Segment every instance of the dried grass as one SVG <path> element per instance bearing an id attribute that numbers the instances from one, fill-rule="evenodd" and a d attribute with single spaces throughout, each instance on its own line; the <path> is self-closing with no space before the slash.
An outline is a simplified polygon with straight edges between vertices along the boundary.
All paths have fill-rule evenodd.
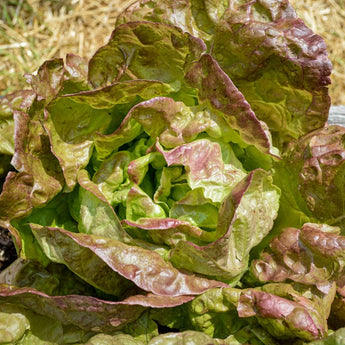
<path id="1" fill-rule="evenodd" d="M 132 0 L 4 0 L 0 5 L 0 93 L 7 93 L 25 87 L 24 73 L 35 71 L 45 60 L 55 57 L 63 57 L 69 52 L 90 58 L 99 46 L 107 41 L 113 28 L 117 14 L 129 4 Z M 290 0 L 297 12 L 314 32 L 321 35 L 325 40 L 328 46 L 330 58 L 334 66 L 330 91 L 333 104 L 345 104 L 345 0 Z"/>
<path id="2" fill-rule="evenodd" d="M 114 27 L 116 16 L 128 5 L 130 1 L 118 0 L 25 0 L 6 1 L 4 5 L 0 0 L 0 92 L 7 93 L 26 86 L 24 74 L 33 72 L 46 60 L 56 57 L 65 57 L 67 53 L 73 53 L 90 58 L 100 46 L 106 43 Z"/>

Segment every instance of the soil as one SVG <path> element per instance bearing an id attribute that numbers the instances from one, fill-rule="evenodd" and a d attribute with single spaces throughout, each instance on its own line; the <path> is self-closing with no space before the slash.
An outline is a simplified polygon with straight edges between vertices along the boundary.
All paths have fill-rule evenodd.
<path id="1" fill-rule="evenodd" d="M 1 271 L 10 265 L 17 257 L 17 255 L 15 247 L 12 239 L 8 230 L 4 228 L 0 227 L 0 271 Z"/>

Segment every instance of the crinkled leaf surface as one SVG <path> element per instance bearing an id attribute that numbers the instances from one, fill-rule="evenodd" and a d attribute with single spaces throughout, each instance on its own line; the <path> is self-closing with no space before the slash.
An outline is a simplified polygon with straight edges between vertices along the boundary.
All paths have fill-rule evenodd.
<path id="1" fill-rule="evenodd" d="M 164 158 L 169 166 L 176 165 L 180 165 L 185 166 L 188 183 L 191 189 L 201 188 L 205 197 L 215 203 L 220 203 L 229 193 L 234 186 L 246 173 L 230 165 L 225 165 L 222 159 L 221 149 L 218 143 L 203 139 L 201 140 L 196 140 L 191 143 L 182 145 L 169 151 L 165 151 L 157 145 L 157 149 L 162 153 Z"/>
<path id="2" fill-rule="evenodd" d="M 43 205 L 48 202 L 56 195 L 60 192 L 64 185 L 64 181 L 59 164 L 50 150 L 50 145 L 48 136 L 41 123 L 41 106 L 37 104 L 29 115 L 23 112 L 15 111 L 14 117 L 15 121 L 15 152 L 11 163 L 19 172 L 10 172 L 7 176 L 3 188 L 3 192 L 0 197 L 1 219 L 7 223 L 9 219 L 18 218 L 29 214 L 33 207 Z M 9 203 L 13 206 L 8 207 Z M 19 184 L 22 187 L 18 188 Z"/>
<path id="3" fill-rule="evenodd" d="M 344 199 L 343 187 L 344 183 L 344 175 L 345 149 L 344 142 L 345 128 L 341 126 L 333 125 L 312 132 L 306 135 L 291 145 L 285 159 L 281 163 L 277 163 L 277 171 L 276 182 L 284 188 L 284 192 L 290 200 L 292 199 L 295 204 L 309 216 L 333 225 L 338 225 L 343 227 Z M 288 180 L 285 175 L 289 176 Z"/>
<path id="4" fill-rule="evenodd" d="M 126 74 L 130 75 L 132 79 L 155 79 L 171 85 L 178 92 L 177 96 L 188 105 L 195 105 L 195 95 L 199 96 L 200 101 L 210 107 L 211 112 L 221 111 L 234 130 L 239 130 L 241 139 L 236 133 L 231 134 L 235 140 L 254 145 L 262 152 L 274 154 L 268 131 L 265 127 L 257 118 L 242 94 L 210 55 L 206 54 L 198 59 L 205 49 L 202 41 L 181 32 L 178 28 L 163 24 L 146 22 L 132 22 L 118 26 L 115 30 L 108 44 L 101 48 L 90 61 L 89 74 L 90 81 L 96 85 L 103 85 L 114 80 L 127 80 Z M 166 56 L 170 56 L 169 65 L 166 64 Z M 145 63 L 149 63 L 151 68 L 145 68 Z M 188 95 L 194 96 L 194 99 L 188 99 Z M 158 40 L 160 44 L 155 44 Z M 151 58 L 147 61 L 147 56 Z"/>
<path id="5" fill-rule="evenodd" d="M 243 94 L 260 120 L 266 121 L 273 133 L 274 141 L 281 148 L 288 142 L 324 125 L 330 105 L 327 87 L 330 83 L 331 64 L 327 57 L 326 45 L 323 39 L 311 31 L 297 15 L 290 4 L 280 1 L 265 1 L 245 2 L 236 0 L 216 2 L 212 0 L 199 0 L 191 1 L 185 0 L 157 2 L 153 3 L 148 0 L 137 0 L 118 17 L 117 25 L 135 20 L 143 20 L 174 25 L 204 40 L 213 56 Z"/>
<path id="6" fill-rule="evenodd" d="M 117 27 L 113 32 L 108 44 L 98 50 L 91 60 L 89 66 L 89 79 L 93 85 L 98 86 L 111 82 L 132 79 L 146 79 L 159 80 L 170 85 L 174 85 L 177 91 L 183 86 L 184 72 L 184 67 L 186 63 L 192 61 L 197 58 L 204 52 L 206 47 L 202 40 L 185 33 L 179 28 L 158 23 L 142 22 L 130 22 Z"/>
<path id="7" fill-rule="evenodd" d="M 279 198 L 280 192 L 272 183 L 272 178 L 264 170 L 256 170 L 251 173 L 239 183 L 235 187 L 224 201 L 220 210 L 220 217 L 216 233 L 218 237 L 214 242 L 203 247 L 196 246 L 192 243 L 181 240 L 171 252 L 171 261 L 178 267 L 183 267 L 193 271 L 212 276 L 216 276 L 222 279 L 231 279 L 243 273 L 248 268 L 249 254 L 250 250 L 262 240 L 268 233 L 271 229 L 279 207 Z"/>
<path id="8" fill-rule="evenodd" d="M 108 154 L 115 150 L 114 142 L 111 140 L 115 135 L 115 141 L 119 141 L 119 131 L 125 131 L 124 125 L 115 134 L 104 137 L 106 131 L 112 120 L 112 116 L 116 117 L 116 105 L 130 103 L 134 102 L 138 96 L 144 98 L 150 98 L 162 93 L 170 91 L 168 86 L 156 81 L 135 80 L 120 83 L 116 83 L 107 87 L 93 91 L 86 91 L 74 94 L 61 96 L 57 98 L 48 105 L 44 124 L 49 134 L 52 146 L 52 151 L 58 159 L 63 170 L 67 185 L 71 188 L 75 187 L 77 172 L 86 166 L 91 157 L 94 141 L 97 140 L 96 147 L 103 155 L 108 146 L 111 145 L 111 150 Z M 135 138 L 139 133 L 135 132 L 134 136 L 121 141 L 120 146 Z M 70 112 L 61 116 L 61 112 L 65 113 L 66 109 Z M 109 140 L 112 141 L 109 145 Z"/>
<path id="9" fill-rule="evenodd" d="M 3 284 L 0 284 L 0 303 L 9 303 L 22 306 L 31 310 L 40 315 L 46 316 L 63 323 L 75 325 L 83 329 L 98 332 L 110 332 L 122 328 L 128 323 L 137 319 L 146 307 L 170 307 L 184 303 L 191 299 L 191 297 L 162 297 L 154 295 L 144 295 L 132 296 L 128 299 L 118 302 L 105 301 L 92 297 L 80 295 L 54 296 L 50 296 L 31 288 L 17 288 Z"/>
<path id="10" fill-rule="evenodd" d="M 224 283 L 199 277 L 189 273 L 182 273 L 167 262 L 157 253 L 141 247 L 133 246 L 108 238 L 91 235 L 72 233 L 59 228 L 39 227 L 31 224 L 32 230 L 47 256 L 54 261 L 64 263 L 74 272 L 93 285 L 109 293 L 120 294 L 126 290 L 125 282 L 132 282 L 142 289 L 163 296 L 198 295 L 213 287 L 228 286 Z"/>
<path id="11" fill-rule="evenodd" d="M 104 196 L 97 187 L 90 179 L 86 170 L 81 170 L 78 175 L 79 188 L 73 193 L 72 201 L 70 201 L 70 210 L 75 219 L 78 224 L 78 231 L 81 233 L 92 234 L 111 238 L 122 241 L 129 241 L 129 237 L 124 231 L 117 216 L 112 208 L 109 204 Z"/>
<path id="12" fill-rule="evenodd" d="M 329 296 L 322 294 L 320 299 L 317 295 L 313 295 L 309 300 L 310 293 L 304 296 L 300 289 L 295 289 L 289 284 L 268 284 L 260 288 L 243 290 L 238 301 L 237 309 L 240 317 L 247 317 L 256 316 L 259 322 L 269 333 L 278 338 L 297 337 L 306 340 L 312 340 L 324 337 L 327 333 L 327 320 L 328 314 L 326 308 L 329 310 L 329 299 L 332 300 L 335 292 L 335 284 Z"/>
<path id="13" fill-rule="evenodd" d="M 291 344 L 326 337 L 329 328 L 343 327 L 345 307 L 343 233 L 328 225 L 303 223 L 324 221 L 343 227 L 343 132 L 341 128 L 329 127 L 309 135 L 286 150 L 287 143 L 325 124 L 329 106 L 327 88 L 331 68 L 323 40 L 306 27 L 287 1 L 192 0 L 162 1 L 139 0 L 129 6 L 119 18 L 109 42 L 98 50 L 89 63 L 81 57 L 70 54 L 65 58 L 47 61 L 28 80 L 33 90 L 2 98 L 0 105 L 0 175 L 6 178 L 0 197 L 0 225 L 8 228 L 15 239 L 20 258 L 0 276 L 0 313 L 13 319 L 14 332 L 0 332 L 11 342 L 26 344 L 86 344 L 227 344 L 278 345 L 282 338 Z M 15 126 L 15 141 L 10 141 L 13 122 Z M 163 327 L 175 331 L 161 335 Z M 271 136 L 283 155 L 273 146 Z"/>
<path id="14" fill-rule="evenodd" d="M 199 95 L 200 101 L 210 105 L 211 111 L 221 112 L 225 120 L 230 124 L 231 128 L 239 131 L 241 139 L 237 138 L 237 141 L 243 141 L 249 145 L 253 145 L 259 149 L 259 151 L 269 154 L 278 155 L 277 150 L 272 146 L 270 134 L 266 124 L 258 120 L 250 105 L 244 97 L 240 90 L 235 86 L 233 82 L 226 73 L 222 70 L 217 61 L 208 54 L 204 54 L 199 60 L 191 64 L 186 74 L 186 81 L 191 85 L 199 90 Z M 237 142 L 234 137 L 233 141 Z"/>
<path id="15" fill-rule="evenodd" d="M 344 283 L 340 278 L 344 275 L 345 241 L 344 236 L 338 234 L 338 229 L 315 224 L 305 224 L 301 229 L 291 228 L 284 229 L 281 234 L 273 239 L 270 244 L 268 249 L 262 253 L 260 259 L 253 260 L 251 266 L 251 272 L 260 282 L 281 282 L 290 280 L 310 285 L 314 285 L 324 293 L 328 293 L 333 281 L 338 281 L 338 287 L 343 289 Z"/>

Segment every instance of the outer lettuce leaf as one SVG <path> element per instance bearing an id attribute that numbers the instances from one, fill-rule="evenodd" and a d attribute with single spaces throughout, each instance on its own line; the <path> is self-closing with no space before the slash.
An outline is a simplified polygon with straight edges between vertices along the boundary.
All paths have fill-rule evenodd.
<path id="1" fill-rule="evenodd" d="M 232 279 L 243 274 L 248 267 L 249 257 L 250 250 L 259 243 L 269 232 L 273 225 L 273 221 L 277 215 L 279 204 L 279 198 L 280 192 L 272 183 L 272 177 L 263 170 L 255 170 L 240 182 L 236 186 L 225 200 L 220 209 L 220 217 L 216 233 L 217 237 L 215 242 L 209 244 L 203 247 L 197 246 L 191 242 L 180 241 L 172 251 L 170 259 L 176 267 L 185 268 L 199 273 L 217 277 L 224 280 Z"/>
<path id="2" fill-rule="evenodd" d="M 207 54 L 201 55 L 206 49 L 201 40 L 182 32 L 179 28 L 158 23 L 142 22 L 131 22 L 119 26 L 115 29 L 108 44 L 98 50 L 91 60 L 89 67 L 89 78 L 91 83 L 98 86 L 117 80 L 138 79 L 155 79 L 171 85 L 178 92 L 174 97 L 188 105 L 195 105 L 196 98 L 213 112 L 221 112 L 225 119 L 232 128 L 240 132 L 240 138 L 235 131 L 232 135 L 235 141 L 254 145 L 261 151 L 271 154 L 275 154 L 267 128 L 258 120 L 240 91 L 236 87 L 211 56 Z"/>
<path id="3" fill-rule="evenodd" d="M 322 338 L 327 335 L 327 319 L 329 314 L 330 306 L 335 294 L 335 283 L 327 296 L 299 286 L 293 286 L 289 284 L 267 284 L 261 288 L 249 289 L 243 290 L 238 301 L 237 309 L 240 317 L 250 317 L 255 316 L 260 324 L 271 334 L 276 338 L 293 338 L 297 337 L 306 340 L 312 340 Z"/>
<path id="4" fill-rule="evenodd" d="M 32 224 L 31 228 L 45 253 L 52 261 L 64 263 L 75 273 L 91 284 L 108 293 L 118 295 L 123 293 L 132 282 L 141 289 L 163 296 L 198 295 L 214 287 L 226 287 L 224 283 L 199 277 L 188 273 L 183 273 L 172 266 L 169 262 L 165 262 L 161 256 L 155 252 L 141 247 L 133 246 L 108 238 L 92 235 L 73 233 L 57 228 L 42 227 Z"/>
<path id="5" fill-rule="evenodd" d="M 326 127 L 310 133 L 291 145 L 286 157 L 281 163 L 277 164 L 278 171 L 276 179 L 277 183 L 281 185 L 287 197 L 309 216 L 315 218 L 321 222 L 344 227 L 344 195 L 343 191 L 344 181 L 343 177 L 344 173 L 345 151 L 344 140 L 345 128 L 335 125 Z M 286 175 L 290 176 L 287 181 Z"/>
<path id="6" fill-rule="evenodd" d="M 70 237 L 61 229 L 46 228 L 38 225 L 30 224 L 31 229 L 46 256 L 52 261 L 58 263 L 66 265 L 69 269 L 84 280 L 89 284 L 106 293 L 112 295 L 119 297 L 123 296 L 128 289 L 133 288 L 131 281 L 125 279 L 110 267 L 100 257 L 95 254 L 87 247 L 81 246 Z M 74 234 L 79 237 L 86 236 L 81 234 Z"/>
<path id="7" fill-rule="evenodd" d="M 49 139 L 46 132 L 41 123 L 41 106 L 36 103 L 36 107 L 31 107 L 29 115 L 23 112 L 16 111 L 14 115 L 15 123 L 15 152 L 11 163 L 19 172 L 10 172 L 7 176 L 0 199 L 1 220 L 8 226 L 9 219 L 17 218 L 25 216 L 29 214 L 33 207 L 43 205 L 48 202 L 56 195 L 60 192 L 64 184 L 64 180 L 58 162 L 50 151 L 50 146 Z M 13 206 L 8 207 L 9 203 Z"/>
<path id="8" fill-rule="evenodd" d="M 153 3 L 148 0 L 140 0 L 135 2 L 120 15 L 116 25 L 138 20 L 145 20 L 153 22 L 161 22 L 176 26 L 189 33 L 204 40 L 213 56 L 243 94 L 252 107 L 259 119 L 265 121 L 272 131 L 275 144 L 282 148 L 290 139 L 295 139 L 312 130 L 323 126 L 326 121 L 330 104 L 327 87 L 330 83 L 331 64 L 327 57 L 326 45 L 323 39 L 312 32 L 297 16 L 291 5 L 285 2 L 277 1 L 244 2 L 235 0 L 216 2 L 212 0 L 201 0 L 189 1 L 185 0 L 157 2 Z"/>
<path id="9" fill-rule="evenodd" d="M 21 288 L 10 288 L 3 284 L 0 290 L 1 300 L 6 303 L 16 304 L 28 308 L 36 313 L 56 320 L 68 324 L 76 325 L 84 329 L 96 331 L 109 331 L 118 329 L 131 321 L 135 320 L 142 312 L 145 308 L 139 305 L 133 306 L 115 302 L 106 302 L 90 297 L 80 295 L 58 296 L 51 297 L 33 289 Z"/>
<path id="10" fill-rule="evenodd" d="M 34 74 L 26 74 L 27 81 L 35 93 L 38 101 L 44 100 L 47 103 L 59 95 L 67 93 L 90 90 L 91 88 L 87 80 L 88 67 L 86 59 L 73 54 L 67 54 L 65 62 L 59 58 L 45 61 Z"/>
<path id="11" fill-rule="evenodd" d="M 208 54 L 204 54 L 199 60 L 193 63 L 187 71 L 186 76 L 186 81 L 192 86 L 198 89 L 200 102 L 209 104 L 211 111 L 221 112 L 225 119 L 231 127 L 239 132 L 241 139 L 233 139 L 234 142 L 243 142 L 248 145 L 253 145 L 261 152 L 275 156 L 278 155 L 277 149 L 273 147 L 271 140 L 271 135 L 265 123 L 258 120 L 250 105 L 236 86 L 226 73 L 222 70 L 217 61 Z"/>
<path id="12" fill-rule="evenodd" d="M 209 40 L 211 37 L 211 33 L 214 26 L 205 10 L 205 5 L 203 1 L 192 1 L 179 0 L 177 1 L 158 1 L 153 4 L 148 1 L 135 1 L 129 6 L 117 17 L 116 26 L 129 22 L 136 21 L 141 21 L 160 22 L 170 24 L 179 27 L 194 36 L 199 37 L 205 41 Z"/>
<path id="13" fill-rule="evenodd" d="M 321 291 L 328 293 L 333 281 L 338 281 L 338 287 L 343 289 L 344 283 L 342 278 L 344 274 L 345 256 L 345 237 L 338 234 L 338 229 L 316 224 L 305 224 L 300 230 L 295 228 L 287 228 L 283 230 L 281 234 L 273 239 L 270 244 L 268 249 L 264 251 L 259 259 L 252 261 L 251 270 L 252 274 L 261 282 L 282 282 L 288 280 L 310 285 L 314 285 Z"/>
<path id="14" fill-rule="evenodd" d="M 12 304 L 21 306 L 34 312 L 35 313 L 60 322 L 66 325 L 74 325 L 88 331 L 101 332 L 112 332 L 121 329 L 131 322 L 136 320 L 147 307 L 159 308 L 176 306 L 187 302 L 193 298 L 189 296 L 172 297 L 168 296 L 160 297 L 153 294 L 132 296 L 120 302 L 114 302 L 101 300 L 93 297 L 80 295 L 54 296 L 50 296 L 31 288 L 19 288 L 2 284 L 0 286 L 0 303 Z"/>
<path id="15" fill-rule="evenodd" d="M 51 151 L 48 133 L 43 125 L 45 105 L 62 92 L 67 82 L 69 90 L 78 91 L 89 89 L 85 76 L 85 71 L 82 67 L 83 60 L 77 56 L 67 55 L 65 67 L 62 59 L 56 59 L 45 62 L 39 69 L 36 75 L 27 76 L 33 90 L 16 93 L 6 98 L 11 103 L 5 107 L 5 113 L 9 112 L 8 106 L 13 113 L 15 125 L 15 151 L 11 163 L 18 172 L 9 172 L 3 188 L 4 190 L 0 197 L 1 221 L 4 227 L 9 227 L 9 219 L 18 218 L 29 214 L 33 208 L 50 201 L 63 187 L 64 181 L 59 164 Z M 13 204 L 11 208 L 6 207 L 1 205 Z M 18 184 L 22 188 L 17 188 Z M 21 243 L 17 243 L 19 248 Z"/>
<path id="16" fill-rule="evenodd" d="M 56 97 L 62 87 L 64 79 L 64 74 L 65 72 L 63 59 L 56 59 L 48 60 L 43 63 L 35 74 L 31 74 L 26 76 L 28 81 L 35 92 L 38 101 L 46 100 L 48 102 Z"/>
<path id="17" fill-rule="evenodd" d="M 327 337 L 321 340 L 316 340 L 308 343 L 307 345 L 336 345 L 343 344 L 345 341 L 345 328 L 341 328 L 339 329 Z"/>
<path id="18" fill-rule="evenodd" d="M 158 244 L 165 244 L 169 246 L 174 246 L 181 240 L 193 241 L 195 243 L 203 243 L 202 240 L 203 236 L 208 236 L 204 235 L 204 231 L 198 227 L 193 225 L 188 221 L 183 221 L 183 220 L 166 217 L 164 218 L 143 218 L 139 219 L 135 222 L 130 221 L 126 219 L 122 222 L 129 227 L 129 229 L 133 228 L 142 230 L 146 230 L 148 234 L 150 242 Z"/>
<path id="19" fill-rule="evenodd" d="M 4 176 L 7 172 L 8 168 L 5 164 L 5 159 L 8 164 L 8 161 L 14 153 L 14 121 L 13 114 L 16 110 L 20 111 L 20 110 L 24 111 L 32 104 L 35 95 L 33 91 L 29 90 L 25 90 L 21 91 L 15 92 L 12 94 L 0 97 L 0 152 L 1 162 L 0 169 L 5 169 L 0 171 L 0 176 Z"/>
<path id="20" fill-rule="evenodd" d="M 117 81 L 132 79 L 144 79 L 159 80 L 165 83 L 175 86 L 177 91 L 183 86 L 182 82 L 184 78 L 184 70 L 185 64 L 197 58 L 204 52 L 206 48 L 202 40 L 194 37 L 187 33 L 183 33 L 179 28 L 158 23 L 140 22 L 130 22 L 116 28 L 113 32 L 107 45 L 99 49 L 90 61 L 89 66 L 89 79 L 93 85 L 98 86 Z"/>
<path id="21" fill-rule="evenodd" d="M 324 125 L 326 121 L 330 104 L 327 87 L 330 83 L 331 63 L 327 57 L 327 48 L 323 39 L 315 34 L 298 18 L 291 5 L 280 1 L 247 3 L 243 7 L 240 2 L 233 1 L 234 6 L 226 10 L 215 31 L 213 49 L 215 58 L 226 72 L 234 81 L 252 107 L 258 118 L 266 122 L 269 126 L 276 144 L 281 147 L 288 142 Z M 223 44 L 230 39 L 230 44 Z"/>

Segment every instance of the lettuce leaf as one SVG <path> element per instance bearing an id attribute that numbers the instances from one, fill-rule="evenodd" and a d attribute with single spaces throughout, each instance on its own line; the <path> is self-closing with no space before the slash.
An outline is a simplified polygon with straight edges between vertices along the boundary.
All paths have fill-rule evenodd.
<path id="1" fill-rule="evenodd" d="M 35 74 L 27 76 L 31 89 L 0 98 L 0 227 L 8 228 L 15 242 L 19 258 L 0 275 L 0 343 L 27 344 L 201 344 L 300 345 L 309 341 L 341 339 L 345 308 L 343 186 L 343 127 L 325 126 L 330 102 L 327 89 L 331 67 L 323 40 L 306 27 L 287 1 L 141 0 L 133 3 L 120 15 L 110 39 L 89 61 L 72 54 L 45 62 Z"/>
<path id="2" fill-rule="evenodd" d="M 237 184 L 230 194 L 224 201 L 220 209 L 220 217 L 215 235 L 215 241 L 203 247 L 200 247 L 192 243 L 185 241 L 180 241 L 172 251 L 170 260 L 178 267 L 185 268 L 203 274 L 216 277 L 219 279 L 227 280 L 236 279 L 244 273 L 248 269 L 249 256 L 250 250 L 259 243 L 266 236 L 273 226 L 273 221 L 277 215 L 279 204 L 279 198 L 280 192 L 272 183 L 272 178 L 264 170 L 255 170 Z"/>
<path id="3" fill-rule="evenodd" d="M 327 57 L 327 48 L 323 39 L 311 31 L 297 15 L 292 6 L 286 2 L 276 1 L 259 1 L 253 2 L 245 1 L 216 2 L 209 0 L 152 2 L 148 0 L 138 0 L 133 3 L 118 17 L 116 25 L 118 28 L 121 24 L 140 20 L 165 23 L 179 27 L 195 36 L 204 40 L 211 54 L 243 94 L 259 119 L 266 122 L 272 133 L 275 144 L 283 149 L 288 142 L 324 125 L 327 119 L 330 103 L 327 87 L 330 83 L 331 63 Z"/>

